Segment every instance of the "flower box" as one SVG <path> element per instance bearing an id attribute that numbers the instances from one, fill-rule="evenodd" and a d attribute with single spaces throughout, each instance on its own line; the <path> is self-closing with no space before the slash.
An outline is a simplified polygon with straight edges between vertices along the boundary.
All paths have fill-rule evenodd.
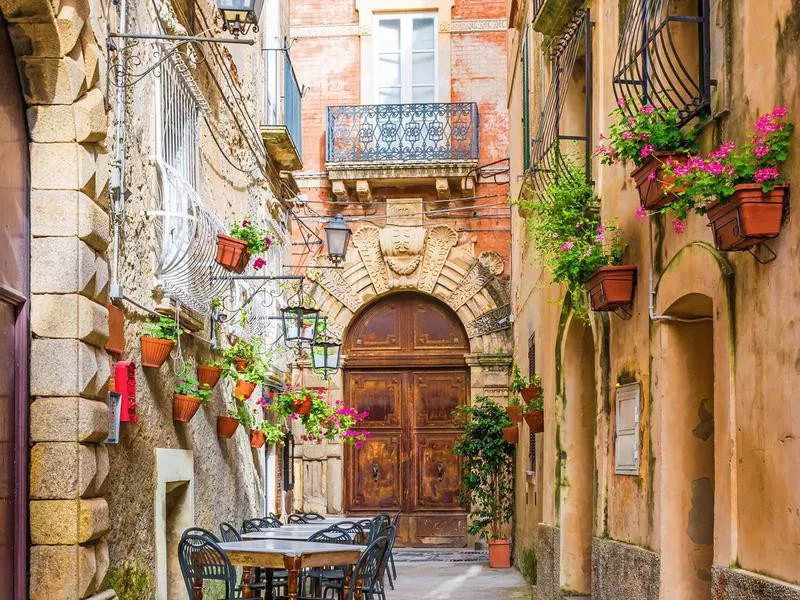
<path id="1" fill-rule="evenodd" d="M 186 422 L 190 421 L 200 407 L 201 402 L 199 398 L 180 394 L 175 394 L 173 397 L 173 421 Z"/>
<path id="2" fill-rule="evenodd" d="M 142 367 L 160 368 L 169 356 L 175 344 L 174 340 L 145 336 L 140 337 L 142 358 L 141 359 Z"/>
<path id="3" fill-rule="evenodd" d="M 246 242 L 236 238 L 222 234 L 217 234 L 216 262 L 227 270 L 239 273 L 243 272 L 250 260 L 250 255 L 248 251 Z"/>
<path id="4" fill-rule="evenodd" d="M 642 164 L 630 173 L 639 193 L 641 206 L 649 210 L 656 210 L 662 208 L 672 202 L 675 198 L 674 194 L 664 192 L 664 176 L 662 168 L 663 164 L 669 160 L 680 162 L 686 161 L 686 154 L 675 154 L 668 152 L 654 152 L 648 156 Z"/>
<path id="5" fill-rule="evenodd" d="M 222 368 L 208 365 L 199 365 L 197 369 L 198 381 L 201 386 L 207 389 L 212 389 L 218 382 L 221 376 Z"/>
<path id="6" fill-rule="evenodd" d="M 266 440 L 264 432 L 260 430 L 250 430 L 250 446 L 254 448 L 261 448 L 264 444 Z"/>
<path id="7" fill-rule="evenodd" d="M 219 438 L 226 439 L 231 438 L 235 433 L 239 425 L 239 421 L 235 418 L 227 416 L 217 416 L 217 434 Z"/>
<path id="8" fill-rule="evenodd" d="M 522 406 L 516 405 L 518 406 L 507 406 L 505 409 L 507 414 L 511 420 L 515 423 L 520 423 L 522 420 Z"/>
<path id="9" fill-rule="evenodd" d="M 245 380 L 238 380 L 235 386 L 234 395 L 236 398 L 243 399 L 248 399 L 252 394 L 255 389 L 256 384 Z"/>
<path id="10" fill-rule="evenodd" d="M 533 411 L 526 412 L 522 415 L 532 434 L 533 433 L 542 433 L 544 430 L 544 410 L 535 410 Z"/>
<path id="11" fill-rule="evenodd" d="M 633 299 L 637 271 L 637 267 L 633 265 L 621 265 L 617 266 L 606 266 L 599 269 L 586 281 L 585 286 L 590 296 L 592 311 L 612 311 L 630 304 Z"/>
<path id="12" fill-rule="evenodd" d="M 746 250 L 764 241 L 778 236 L 783 222 L 784 210 L 788 197 L 788 185 L 779 185 L 769 192 L 763 192 L 760 184 L 737 184 L 734 193 L 726 203 L 717 202 L 708 208 L 707 215 L 717 249 L 724 251 L 739 251 Z"/>
<path id="13" fill-rule="evenodd" d="M 517 444 L 519 439 L 519 431 L 516 424 L 509 427 L 502 428 L 502 433 L 505 440 L 507 442 L 510 444 Z"/>

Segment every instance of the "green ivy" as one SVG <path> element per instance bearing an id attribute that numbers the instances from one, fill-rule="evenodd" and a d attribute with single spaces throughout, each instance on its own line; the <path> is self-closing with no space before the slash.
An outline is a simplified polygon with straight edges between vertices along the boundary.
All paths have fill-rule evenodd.
<path id="1" fill-rule="evenodd" d="M 120 565 L 115 565 L 110 568 L 108 576 L 109 585 L 116 593 L 120 600 L 154 600 L 155 598 L 153 579 L 151 571 L 137 563 L 124 562 Z"/>

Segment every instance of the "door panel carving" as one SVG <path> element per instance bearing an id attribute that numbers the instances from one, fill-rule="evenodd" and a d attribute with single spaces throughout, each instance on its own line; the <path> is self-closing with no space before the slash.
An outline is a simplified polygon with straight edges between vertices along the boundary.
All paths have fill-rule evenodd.
<path id="1" fill-rule="evenodd" d="M 348 365 L 345 372 L 345 397 L 348 404 L 371 413 L 364 425 L 374 436 L 361 450 L 346 449 L 346 510 L 355 513 L 389 509 L 402 511 L 398 534 L 399 543 L 462 546 L 466 543 L 466 511 L 459 505 L 460 463 L 453 455 L 453 446 L 459 435 L 452 420 L 452 411 L 467 400 L 469 386 L 464 354 L 469 351 L 466 335 L 455 314 L 438 301 L 416 294 L 397 294 L 369 307 L 353 324 L 345 342 Z"/>

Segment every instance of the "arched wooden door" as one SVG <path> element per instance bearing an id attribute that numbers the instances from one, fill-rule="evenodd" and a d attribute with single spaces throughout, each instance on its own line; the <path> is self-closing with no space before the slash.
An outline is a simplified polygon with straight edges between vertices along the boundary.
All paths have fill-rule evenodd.
<path id="1" fill-rule="evenodd" d="M 29 263 L 27 130 L 24 105 L 11 43 L 6 23 L 0 14 L 0 157 L 0 296 L 0 600 L 26 599 L 26 565 L 27 543 L 26 519 L 27 453 L 27 429 L 28 295 Z"/>
<path id="2" fill-rule="evenodd" d="M 348 449 L 345 458 L 345 508 L 351 515 L 400 510 L 399 542 L 409 545 L 463 546 L 466 542 L 466 512 L 459 503 L 460 461 L 453 455 L 453 446 L 458 436 L 451 414 L 454 409 L 468 400 L 469 374 L 464 360 L 469 348 L 466 333 L 453 311 L 435 299 L 414 293 L 400 293 L 385 298 L 370 306 L 357 317 L 349 328 L 345 343 L 346 363 L 344 389 L 347 404 L 371 413 L 365 423 L 373 438 L 360 450 Z"/>

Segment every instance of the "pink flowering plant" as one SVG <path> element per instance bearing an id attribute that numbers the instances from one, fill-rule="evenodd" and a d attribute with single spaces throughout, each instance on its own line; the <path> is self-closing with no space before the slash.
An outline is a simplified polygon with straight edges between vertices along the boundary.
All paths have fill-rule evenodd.
<path id="1" fill-rule="evenodd" d="M 736 185 L 755 183 L 760 184 L 764 192 L 769 192 L 777 185 L 784 182 L 784 178 L 778 167 L 787 159 L 790 141 L 794 126 L 789 120 L 787 109 L 781 106 L 769 113 L 760 116 L 747 143 L 737 149 L 734 141 L 727 141 L 704 157 L 694 153 L 686 162 L 667 161 L 663 169 L 665 190 L 674 194 L 676 200 L 662 210 L 674 215 L 673 224 L 684 221 L 691 210 L 703 215 L 715 201 L 726 202 L 735 192 Z"/>
<path id="2" fill-rule="evenodd" d="M 615 120 L 610 127 L 608 137 L 600 134 L 600 144 L 594 151 L 603 164 L 612 164 L 622 161 L 640 165 L 655 152 L 686 153 L 695 151 L 695 130 L 684 132 L 681 127 L 678 109 L 665 109 L 648 103 L 639 106 L 635 99 L 617 99 L 617 108 L 609 115 Z"/>
<path id="3" fill-rule="evenodd" d="M 248 251 L 253 255 L 259 254 L 268 251 L 274 241 L 269 231 L 254 224 L 250 217 L 246 217 L 240 223 L 238 222 L 231 226 L 230 235 L 246 243 Z M 260 270 L 267 263 L 263 258 L 259 257 L 253 261 L 253 266 L 256 270 Z"/>
<path id="4" fill-rule="evenodd" d="M 566 285 L 571 293 L 573 302 L 579 315 L 588 315 L 584 283 L 595 271 L 604 266 L 621 264 L 626 245 L 622 231 L 613 224 L 600 222 L 600 201 L 589 184 L 582 169 L 568 163 L 565 170 L 556 174 L 551 184 L 537 201 L 529 203 L 530 216 L 527 220 L 528 232 L 539 259 L 551 272 L 554 282 Z"/>

